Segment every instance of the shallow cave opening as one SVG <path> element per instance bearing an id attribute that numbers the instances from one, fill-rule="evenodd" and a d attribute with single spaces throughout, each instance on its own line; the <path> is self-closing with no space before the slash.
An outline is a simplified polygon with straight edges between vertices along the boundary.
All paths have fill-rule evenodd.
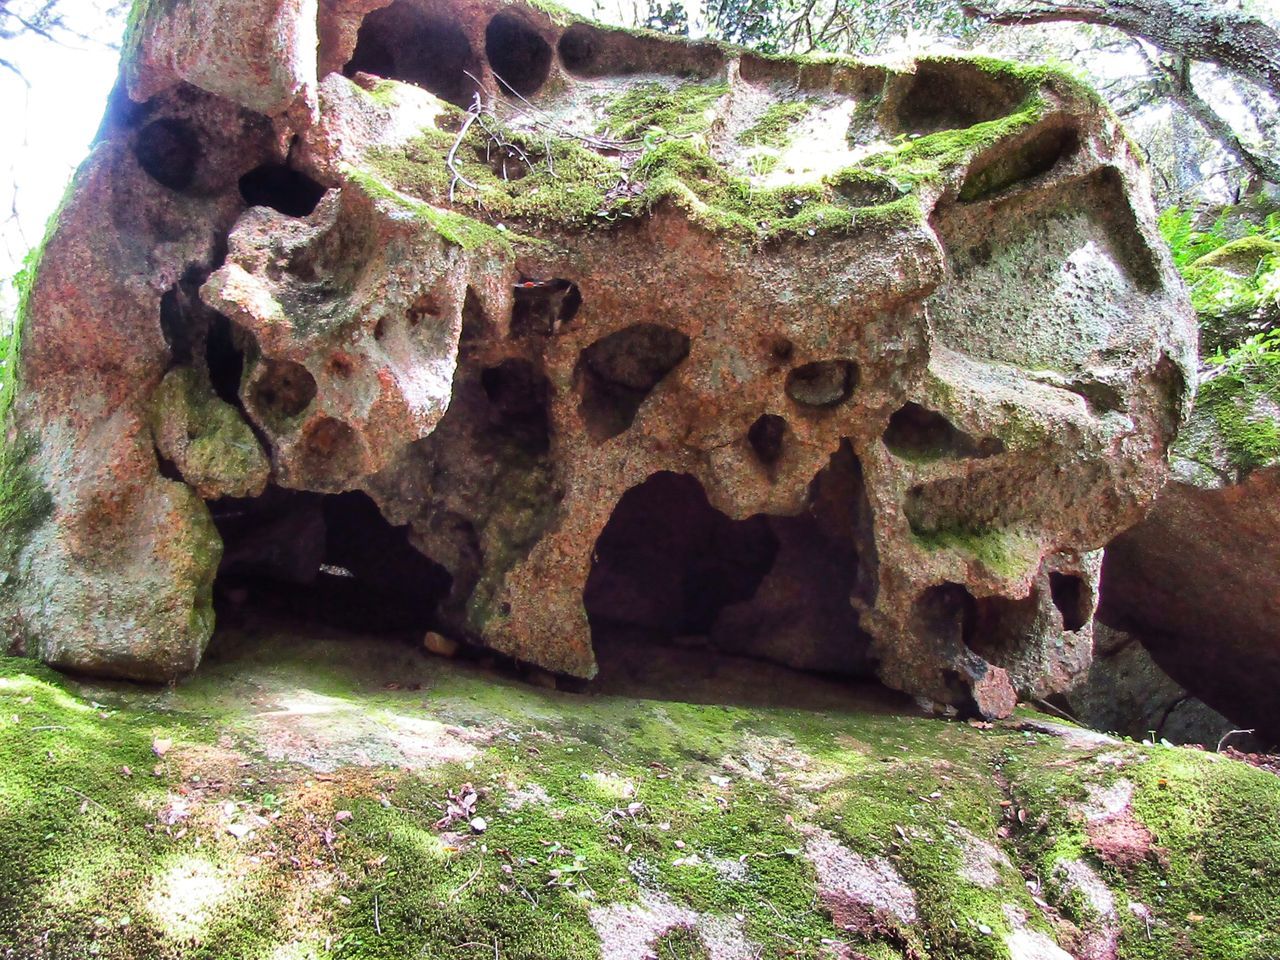
<path id="1" fill-rule="evenodd" d="M 551 47 L 544 38 L 521 18 L 511 13 L 504 12 L 495 15 L 486 28 L 485 51 L 492 71 L 502 87 L 523 96 L 532 95 L 546 82 L 552 59 Z"/>
<path id="2" fill-rule="evenodd" d="M 460 106 L 467 106 L 476 84 L 466 74 L 478 74 L 478 63 L 468 37 L 457 22 L 448 18 L 430 15 L 408 0 L 396 0 L 391 5 L 370 12 L 364 19 L 358 31 L 355 51 L 343 70 L 347 77 L 362 72 L 418 85 L 445 100 Z"/>
<path id="3" fill-rule="evenodd" d="M 876 675 L 870 637 L 861 627 L 854 601 L 875 602 L 877 562 L 859 463 L 845 443 L 810 485 L 808 509 L 792 516 L 753 515 L 738 521 L 713 507 L 698 480 L 686 474 L 659 471 L 622 495 L 597 541 L 583 599 L 602 676 L 608 686 L 619 676 L 657 670 L 706 669 L 709 664 L 749 662 L 826 675 L 833 678 L 870 680 Z"/>
<path id="4" fill-rule="evenodd" d="M 305 174 L 284 164 L 268 163 L 257 167 L 242 176 L 239 181 L 239 191 L 245 203 L 250 206 L 265 206 L 291 217 L 306 217 L 314 211 L 327 189 Z"/>
<path id="5" fill-rule="evenodd" d="M 286 489 L 273 485 L 257 498 L 211 500 L 209 507 L 225 548 L 215 583 L 215 602 L 220 623 L 235 626 L 257 617 L 300 623 L 317 623 L 355 632 L 419 634 L 434 625 L 438 602 L 449 593 L 450 574 L 411 545 L 407 527 L 392 527 L 369 496 L 357 491 L 327 495 Z"/>
<path id="6" fill-rule="evenodd" d="M 682 637 L 707 636 L 719 612 L 729 604 L 751 598 L 773 563 L 779 544 L 763 514 L 736 522 L 711 506 L 700 483 L 689 475 L 662 471 L 624 493 L 596 543 L 593 566 L 584 591 L 584 602 L 595 640 L 621 635 L 668 643 Z"/>

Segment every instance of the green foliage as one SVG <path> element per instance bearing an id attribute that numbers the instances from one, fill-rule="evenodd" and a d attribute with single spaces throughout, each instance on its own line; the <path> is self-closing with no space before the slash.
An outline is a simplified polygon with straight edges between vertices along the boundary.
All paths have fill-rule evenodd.
<path id="1" fill-rule="evenodd" d="M 709 0 L 706 10 L 709 29 L 715 38 L 747 46 L 765 53 L 807 53 L 817 51 L 845 54 L 868 54 L 881 52 L 891 40 L 913 32 L 926 32 L 963 40 L 975 34 L 978 27 L 953 0 L 921 0 L 911 4 L 867 2 L 863 0 L 833 0 L 831 4 L 819 5 L 792 0 Z"/>
<path id="2" fill-rule="evenodd" d="M 1255 334 L 1234 346 L 1207 359 L 1216 366 L 1200 387 L 1198 402 L 1213 417 L 1232 462 L 1239 470 L 1246 471 L 1268 464 L 1280 455 L 1280 424 L 1274 412 L 1280 407 L 1280 328 Z"/>
<path id="3" fill-rule="evenodd" d="M 1160 229 L 1189 288 L 1200 327 L 1202 361 L 1206 368 L 1198 392 L 1197 408 L 1209 414 L 1231 465 L 1242 474 L 1280 459 L 1280 326 L 1280 214 L 1273 213 L 1260 224 L 1247 223 L 1233 231 L 1242 235 L 1231 237 L 1225 212 L 1206 230 L 1194 230 L 1192 213 L 1172 208 L 1160 216 Z M 1199 460 L 1195 450 L 1185 449 L 1183 454 Z"/>
<path id="4" fill-rule="evenodd" d="M 1258 322 L 1265 322 L 1269 315 L 1280 315 L 1280 214 L 1272 214 L 1261 224 L 1245 224 L 1236 238 L 1228 234 L 1225 213 L 1205 231 L 1194 230 L 1192 212 L 1171 208 L 1160 215 L 1159 226 L 1177 265 L 1189 285 L 1193 304 L 1207 336 L 1208 352 L 1214 352 L 1257 330 Z"/>

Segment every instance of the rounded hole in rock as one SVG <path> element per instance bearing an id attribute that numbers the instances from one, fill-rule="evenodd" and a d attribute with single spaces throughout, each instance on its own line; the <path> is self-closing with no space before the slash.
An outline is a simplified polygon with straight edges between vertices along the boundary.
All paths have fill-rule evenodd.
<path id="1" fill-rule="evenodd" d="M 560 326 L 571 321 L 581 306 L 582 298 L 578 285 L 572 281 L 560 278 L 542 280 L 525 278 L 514 286 L 511 321 L 509 327 L 509 337 L 516 338 L 531 335 L 549 336 L 555 333 Z"/>
<path id="2" fill-rule="evenodd" d="M 481 371 L 480 381 L 494 419 L 492 426 L 493 432 L 509 435 L 521 445 L 522 449 L 534 454 L 545 453 L 550 447 L 550 429 L 548 407 L 551 387 L 547 376 L 529 361 L 522 358 L 510 358 Z"/>
<path id="3" fill-rule="evenodd" d="M 908 402 L 892 414 L 883 436 L 883 441 L 892 454 L 902 459 L 926 461 L 950 457 L 959 458 L 985 458 L 1004 452 L 1004 443 L 995 437 L 985 437 L 979 440 L 955 427 L 945 416 L 913 402 Z"/>
<path id="4" fill-rule="evenodd" d="M 1013 111 L 1026 95 L 1026 85 L 1016 78 L 996 75 L 977 65 L 960 62 L 926 62 L 917 65 L 916 73 L 904 81 L 911 85 L 898 102 L 896 114 L 890 121 L 896 132 L 926 134 L 943 130 L 967 128 L 979 123 L 998 119 Z"/>
<path id="5" fill-rule="evenodd" d="M 747 432 L 748 442 L 761 462 L 767 465 L 773 465 L 781 458 L 786 430 L 786 422 L 783 417 L 772 414 L 764 414 L 755 420 Z"/>
<path id="6" fill-rule="evenodd" d="M 225 498 L 209 502 L 209 509 L 225 546 L 214 589 L 220 631 L 278 621 L 306 622 L 367 633 L 404 633 L 407 640 L 419 641 L 423 631 L 435 626 L 435 609 L 451 587 L 448 572 L 410 545 L 408 527 L 392 527 L 369 497 L 359 492 L 328 495 L 288 490 L 272 485 L 260 497 L 243 499 Z"/>
<path id="7" fill-rule="evenodd" d="M 485 36 L 485 53 L 493 73 L 503 87 L 523 96 L 529 96 L 536 92 L 547 79 L 552 59 L 551 47 L 542 36 L 518 16 L 506 12 L 495 15 L 487 26 Z"/>
<path id="8" fill-rule="evenodd" d="M 857 382 L 857 366 L 853 361 L 839 359 L 811 362 L 795 368 L 789 372 L 786 383 L 786 393 L 794 401 L 804 406 L 826 408 L 838 405 L 850 397 Z"/>
<path id="9" fill-rule="evenodd" d="M 557 43 L 561 61 L 567 71 L 577 73 L 589 72 L 596 62 L 598 51 L 594 29 L 582 24 L 576 24 L 565 32 Z"/>
<path id="10" fill-rule="evenodd" d="M 186 120 L 167 118 L 153 121 L 138 131 L 134 145 L 134 154 L 141 168 L 151 177 L 165 187 L 178 192 L 187 190 L 194 183 L 202 151 L 195 127 Z"/>
<path id="11" fill-rule="evenodd" d="M 597 443 L 618 435 L 630 427 L 643 402 L 660 381 L 689 355 L 690 337 L 673 328 L 651 323 L 633 325 L 599 339 L 582 351 L 575 371 L 580 391 L 580 410 L 589 434 Z"/>
<path id="12" fill-rule="evenodd" d="M 265 419 L 278 422 L 295 417 L 303 413 L 315 398 L 317 387 L 315 379 L 304 366 L 294 361 L 267 359 L 262 362 L 261 368 L 253 384 L 251 396 L 252 407 Z"/>
<path id="13" fill-rule="evenodd" d="M 326 191 L 325 187 L 306 175 L 284 164 L 271 163 L 259 166 L 245 174 L 239 179 L 239 191 L 247 206 L 265 206 L 291 217 L 306 217 L 314 211 Z"/>
<path id="14" fill-rule="evenodd" d="M 1049 582 L 1052 601 L 1062 617 L 1064 629 L 1071 632 L 1080 631 L 1089 621 L 1092 613 L 1090 596 L 1084 581 L 1080 576 L 1053 571 L 1049 575 Z"/>
<path id="15" fill-rule="evenodd" d="M 475 72 L 476 58 L 466 35 L 456 21 L 444 17 L 429 15 L 407 0 L 398 0 L 365 16 L 358 31 L 355 51 L 342 72 L 349 77 L 360 71 L 417 85 L 446 100 L 460 106 L 468 105 L 475 84 L 467 75 L 467 71 Z"/>

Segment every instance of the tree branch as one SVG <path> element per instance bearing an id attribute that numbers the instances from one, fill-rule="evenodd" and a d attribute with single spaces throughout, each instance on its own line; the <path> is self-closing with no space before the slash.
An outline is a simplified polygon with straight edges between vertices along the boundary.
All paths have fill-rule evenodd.
<path id="1" fill-rule="evenodd" d="M 1105 3 L 1048 1 L 1005 5 L 998 0 L 965 0 L 961 6 L 966 15 L 999 25 L 1018 25 L 1068 21 L 1108 26 L 1143 39 L 1171 53 L 1218 64 L 1280 95 L 1280 33 L 1261 19 L 1203 0 L 1111 0 Z"/>
<path id="2" fill-rule="evenodd" d="M 1195 91 L 1191 81 L 1188 63 L 1183 59 L 1172 65 L 1152 58 L 1142 51 L 1149 64 L 1162 74 L 1167 83 L 1167 93 L 1178 103 L 1202 126 L 1207 133 L 1254 175 L 1272 184 L 1280 184 L 1280 163 L 1255 151 L 1243 143 L 1238 134 L 1224 118 Z"/>

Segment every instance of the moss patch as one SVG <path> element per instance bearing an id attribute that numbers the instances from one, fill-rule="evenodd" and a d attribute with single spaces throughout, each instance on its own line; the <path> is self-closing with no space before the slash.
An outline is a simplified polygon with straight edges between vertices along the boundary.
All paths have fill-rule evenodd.
<path id="1" fill-rule="evenodd" d="M 789 141 L 791 128 L 808 114 L 812 107 L 812 101 L 805 100 L 775 103 L 769 106 L 756 122 L 739 134 L 737 138 L 739 143 L 749 146 L 763 146 L 777 148 L 784 146 Z"/>
<path id="2" fill-rule="evenodd" d="M 1036 548 L 1035 542 L 1017 532 L 993 527 L 981 528 L 951 526 L 928 530 L 912 530 L 915 541 L 928 551 L 955 550 L 972 557 L 993 573 L 1009 577 L 1021 575 L 1035 558 Z"/>
<path id="3" fill-rule="evenodd" d="M 762 958 L 824 958 L 840 944 L 872 958 L 1005 959 L 1011 905 L 1031 929 L 1060 938 L 1070 933 L 1035 905 L 1023 881 L 1065 856 L 1087 856 L 1087 835 L 1076 809 L 1094 787 L 1123 775 L 1137 784 L 1132 806 L 1166 853 L 1135 873 L 1103 873 L 1120 900 L 1137 899 L 1152 910 L 1152 942 L 1140 925 L 1124 928 L 1122 958 L 1256 958 L 1276 949 L 1268 910 L 1280 895 L 1272 865 L 1279 854 L 1280 780 L 1238 764 L 1186 751 L 1123 744 L 1086 750 L 1008 725 L 985 728 L 914 717 L 572 696 L 527 688 L 384 640 L 247 635 L 223 638 L 196 679 L 172 691 L 74 686 L 28 661 L 0 660 L 0 943 L 22 956 L 314 958 L 473 957 L 498 946 L 502 958 L 593 960 L 601 954 L 595 916 L 610 905 L 639 909 L 656 897 L 698 920 L 658 934 L 649 946 L 700 958 L 714 937 L 736 937 Z M 816 830 L 854 855 L 886 862 L 913 890 L 917 920 L 845 927 L 833 920 L 809 855 Z M 1096 762 L 1102 748 L 1121 758 L 1119 766 Z M 475 795 L 449 817 L 449 799 Z"/>

